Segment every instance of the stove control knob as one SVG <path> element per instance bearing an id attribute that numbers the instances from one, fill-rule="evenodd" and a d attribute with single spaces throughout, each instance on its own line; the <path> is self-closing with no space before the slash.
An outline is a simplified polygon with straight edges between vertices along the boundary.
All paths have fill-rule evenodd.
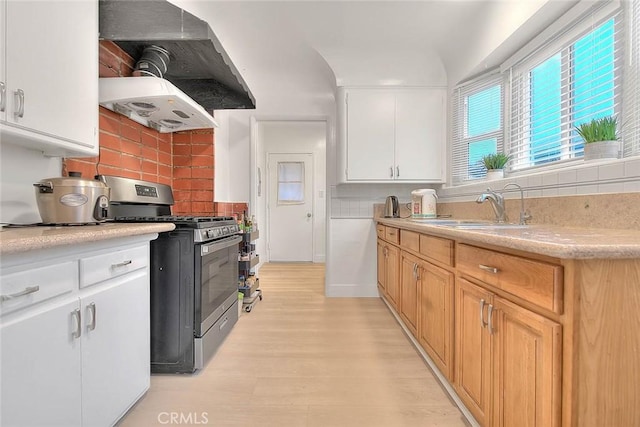
<path id="1" fill-rule="evenodd" d="M 212 238 L 216 237 L 213 229 L 210 229 L 206 231 L 206 234 L 207 238 Z"/>

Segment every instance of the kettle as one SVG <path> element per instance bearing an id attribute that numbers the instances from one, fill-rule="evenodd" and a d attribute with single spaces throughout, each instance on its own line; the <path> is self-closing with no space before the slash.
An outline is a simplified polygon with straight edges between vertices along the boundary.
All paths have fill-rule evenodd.
<path id="1" fill-rule="evenodd" d="M 436 209 L 437 195 L 434 189 L 421 189 L 412 191 L 412 218 L 437 218 Z"/>
<path id="2" fill-rule="evenodd" d="M 388 196 L 386 199 L 384 213 L 384 217 L 389 218 L 399 218 L 399 205 L 398 200 L 396 196 Z"/>

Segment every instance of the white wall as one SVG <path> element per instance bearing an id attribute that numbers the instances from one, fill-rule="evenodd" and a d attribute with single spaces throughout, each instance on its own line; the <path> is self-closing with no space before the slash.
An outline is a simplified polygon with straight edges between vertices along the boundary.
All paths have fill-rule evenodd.
<path id="1" fill-rule="evenodd" d="M 314 162 L 313 167 L 314 179 L 313 195 L 313 262 L 325 262 L 326 244 L 326 142 L 327 133 L 325 121 L 260 121 L 256 123 L 257 143 L 257 166 L 261 171 L 261 195 L 256 197 L 257 202 L 258 214 L 261 218 L 266 218 L 266 204 L 268 196 L 268 174 L 266 164 L 268 153 L 312 153 Z M 258 253 L 266 254 L 265 245 L 268 241 L 279 238 L 265 234 L 263 239 L 256 242 Z M 267 226 L 262 226 L 260 230 L 266 230 Z"/>
<path id="2" fill-rule="evenodd" d="M 42 179 L 61 176 L 61 159 L 45 157 L 41 152 L 24 148 L 20 146 L 10 144 L 3 135 L 0 144 L 0 223 L 17 223 L 24 224 L 41 222 L 36 201 L 34 188 L 32 184 Z"/>

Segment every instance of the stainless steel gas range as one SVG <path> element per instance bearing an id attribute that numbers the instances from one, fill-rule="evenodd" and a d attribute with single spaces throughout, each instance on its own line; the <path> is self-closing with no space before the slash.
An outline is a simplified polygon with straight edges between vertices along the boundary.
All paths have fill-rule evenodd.
<path id="1" fill-rule="evenodd" d="M 151 242 L 151 371 L 155 373 L 190 373 L 203 367 L 232 329 L 238 319 L 237 296 L 239 228 L 232 217 L 203 217 L 170 215 L 173 198 L 171 187 L 166 185 L 112 176 L 101 176 L 111 189 L 109 215 L 113 221 L 128 222 L 173 222 L 177 228 L 170 232 L 161 233 L 157 239 Z"/>

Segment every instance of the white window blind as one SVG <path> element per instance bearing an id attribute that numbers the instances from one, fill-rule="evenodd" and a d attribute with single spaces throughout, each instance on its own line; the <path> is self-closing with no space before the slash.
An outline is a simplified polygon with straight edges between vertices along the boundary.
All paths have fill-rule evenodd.
<path id="1" fill-rule="evenodd" d="M 570 28 L 564 36 L 554 39 L 553 44 L 541 50 L 531 57 L 509 69 L 511 91 L 510 134 L 509 153 L 512 157 L 510 170 L 518 170 L 583 157 L 583 143 L 575 131 L 575 126 L 599 117 L 617 115 L 621 124 L 622 98 L 622 80 L 624 60 L 624 24 L 622 12 L 598 20 L 594 15 Z"/>
<path id="2" fill-rule="evenodd" d="M 494 74 L 466 85 L 460 86 L 454 91 L 453 110 L 452 180 L 454 185 L 486 176 L 486 171 L 480 162 L 483 155 L 497 153 L 503 150 L 504 131 L 503 118 L 504 92 L 503 76 Z"/>
<path id="3" fill-rule="evenodd" d="M 627 19 L 626 36 L 627 43 L 626 44 L 627 50 L 624 80 L 623 107 L 622 134 L 624 156 L 640 155 L 640 0 L 630 1 L 625 3 Z"/>

